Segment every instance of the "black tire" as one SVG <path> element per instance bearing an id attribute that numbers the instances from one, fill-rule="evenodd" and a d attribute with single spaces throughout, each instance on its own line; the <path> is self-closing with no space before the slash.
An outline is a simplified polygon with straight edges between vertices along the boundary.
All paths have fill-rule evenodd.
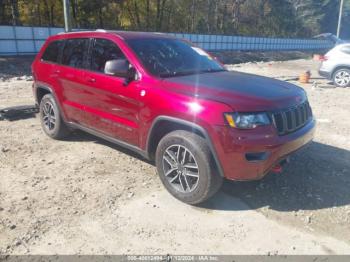
<path id="1" fill-rule="evenodd" d="M 39 112 L 41 125 L 44 132 L 50 137 L 54 139 L 62 139 L 69 135 L 70 131 L 64 122 L 61 116 L 59 109 L 55 100 L 52 94 L 46 94 L 42 99 L 40 103 L 40 107 Z"/>
<path id="2" fill-rule="evenodd" d="M 340 87 L 344 88 L 349 86 L 350 84 L 350 69 L 346 68 L 341 68 L 339 69 L 333 73 L 332 80 L 334 84 L 338 87 Z"/>
<path id="3" fill-rule="evenodd" d="M 205 139 L 193 133 L 185 131 L 179 130 L 170 133 L 162 138 L 158 145 L 156 153 L 156 165 L 159 176 L 163 184 L 170 193 L 176 198 L 183 202 L 194 205 L 204 202 L 218 191 L 222 185 L 223 179 L 218 173 L 215 167 L 212 155 Z M 166 176 L 172 169 L 176 169 L 169 174 Z M 198 177 L 198 180 L 194 175 L 195 173 Z M 174 182 L 169 182 L 175 178 Z M 193 169 L 196 165 L 198 167 Z M 186 151 L 188 153 L 182 153 Z"/>

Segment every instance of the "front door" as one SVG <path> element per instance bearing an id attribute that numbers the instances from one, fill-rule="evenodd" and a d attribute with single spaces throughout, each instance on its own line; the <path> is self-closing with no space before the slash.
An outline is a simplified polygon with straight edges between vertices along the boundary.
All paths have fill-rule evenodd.
<path id="1" fill-rule="evenodd" d="M 104 68 L 107 61 L 115 59 L 126 58 L 117 44 L 110 40 L 101 38 L 94 39 L 90 51 L 89 70 L 84 72 L 85 89 L 84 91 L 86 120 L 89 127 L 117 139 L 122 140 L 130 144 L 138 146 L 139 128 L 138 116 L 140 105 L 138 98 L 139 96 L 139 83 L 134 81 L 127 85 L 124 85 L 124 78 L 104 74 Z"/>

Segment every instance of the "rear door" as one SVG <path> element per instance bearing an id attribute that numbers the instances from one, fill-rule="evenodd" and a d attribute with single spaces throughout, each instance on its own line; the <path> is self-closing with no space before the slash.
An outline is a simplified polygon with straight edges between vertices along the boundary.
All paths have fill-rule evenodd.
<path id="1" fill-rule="evenodd" d="M 111 40 L 102 38 L 97 38 L 93 40 L 90 52 L 89 71 L 86 71 L 84 76 L 85 80 L 84 100 L 85 102 L 88 125 L 94 129 L 110 136 L 126 142 L 133 145 L 138 145 L 138 117 L 140 105 L 138 100 L 139 94 L 138 82 L 134 81 L 127 85 L 124 85 L 124 78 L 104 74 L 104 68 L 107 61 L 117 59 L 126 58 L 124 54 L 115 42 Z"/>
<path id="2" fill-rule="evenodd" d="M 61 65 L 58 71 L 63 100 L 63 109 L 69 121 L 86 125 L 87 121 L 85 115 L 85 102 L 86 96 L 84 72 L 87 66 L 88 46 L 89 48 L 90 38 L 71 38 L 65 40 L 65 42 L 62 54 Z"/>

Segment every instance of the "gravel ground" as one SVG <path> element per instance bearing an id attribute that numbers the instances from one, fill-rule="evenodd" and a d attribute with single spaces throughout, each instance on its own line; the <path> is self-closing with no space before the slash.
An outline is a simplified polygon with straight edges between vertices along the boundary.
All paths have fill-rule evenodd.
<path id="1" fill-rule="evenodd" d="M 37 117 L 15 121 L 0 121 L 0 254 L 126 254 L 130 253 L 159 254 L 171 253 L 176 254 L 194 253 L 219 254 L 350 254 L 350 121 L 350 89 L 333 88 L 328 82 L 319 78 L 316 71 L 318 63 L 311 60 L 294 60 L 281 62 L 265 62 L 228 65 L 229 69 L 291 80 L 306 70 L 311 70 L 314 83 L 304 85 L 318 122 L 317 133 L 313 143 L 308 147 L 296 153 L 281 175 L 270 175 L 258 182 L 226 182 L 218 195 L 200 207 L 188 206 L 174 199 L 163 189 L 152 164 L 144 161 L 128 151 L 81 132 L 77 132 L 65 141 L 54 141 L 43 135 Z M 30 72 L 31 57 L 18 58 L 0 58 L 0 108 L 33 103 Z"/>

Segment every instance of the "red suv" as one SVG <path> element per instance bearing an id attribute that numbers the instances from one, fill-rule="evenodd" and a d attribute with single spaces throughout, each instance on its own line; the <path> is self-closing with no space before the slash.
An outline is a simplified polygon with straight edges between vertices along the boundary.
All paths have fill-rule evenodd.
<path id="1" fill-rule="evenodd" d="M 224 178 L 232 180 L 251 180 L 260 179 L 286 159 L 288 155 L 312 140 L 315 127 L 315 122 L 304 89 L 289 83 L 249 74 L 227 71 L 223 66 L 204 51 L 190 43 L 161 34 L 149 33 L 106 31 L 80 32 L 60 34 L 49 38 L 37 56 L 32 66 L 34 81 L 33 89 L 36 101 L 40 108 L 40 120 L 45 133 L 55 139 L 62 139 L 73 129 L 80 129 L 129 149 L 138 153 L 147 159 L 155 161 L 161 181 L 171 194 L 182 201 L 191 204 L 197 204 L 209 198 L 219 189 Z"/>

